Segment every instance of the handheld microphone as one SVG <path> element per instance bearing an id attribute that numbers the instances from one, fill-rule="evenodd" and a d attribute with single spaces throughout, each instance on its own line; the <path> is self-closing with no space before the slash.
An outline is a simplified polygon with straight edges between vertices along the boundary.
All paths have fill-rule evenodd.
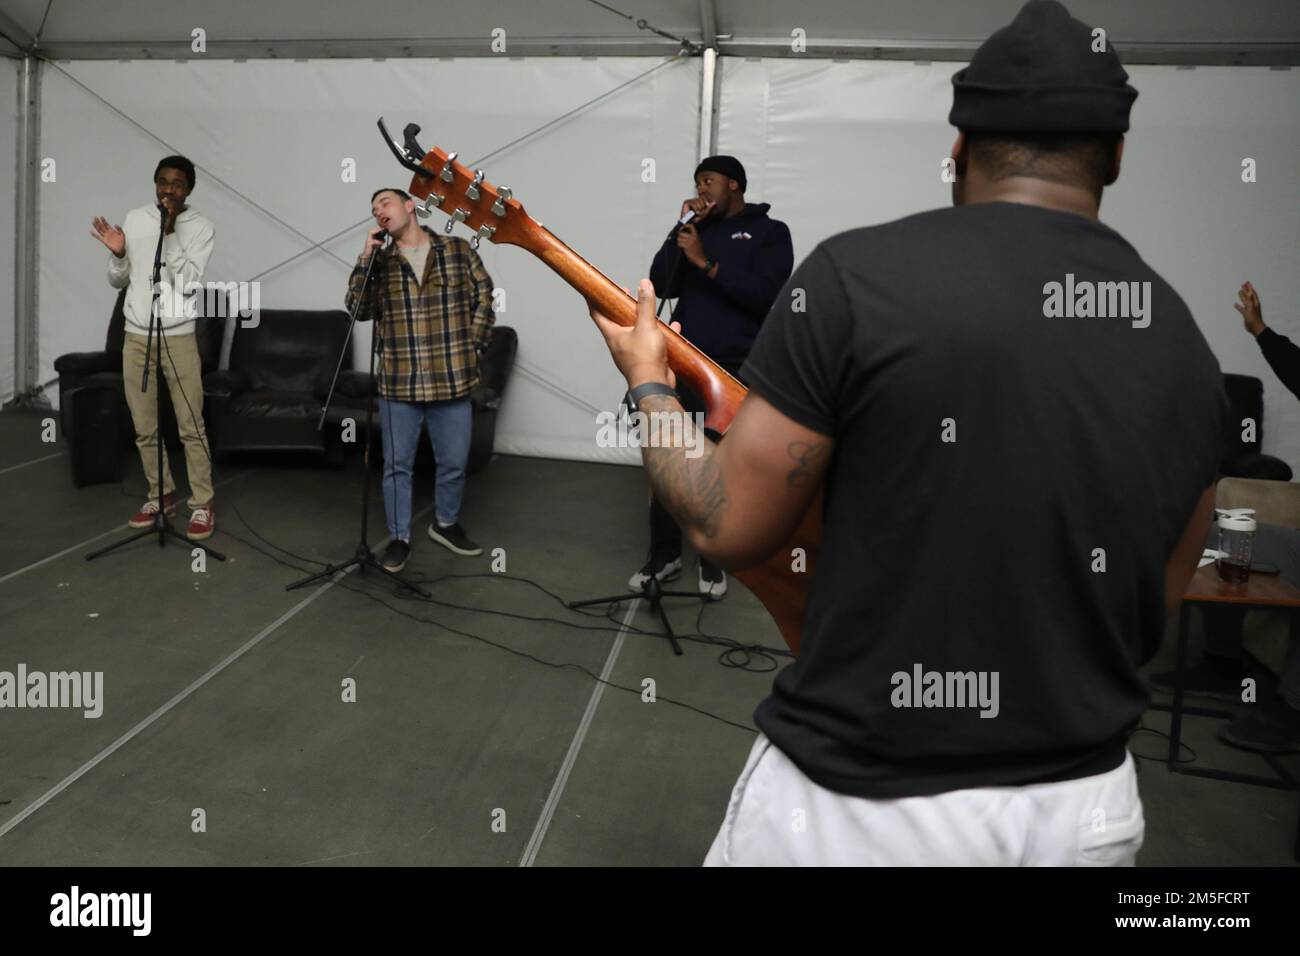
<path id="1" fill-rule="evenodd" d="M 690 223 L 696 216 L 695 210 L 688 210 L 678 221 L 669 234 L 674 236 L 680 231 L 682 227 Z"/>

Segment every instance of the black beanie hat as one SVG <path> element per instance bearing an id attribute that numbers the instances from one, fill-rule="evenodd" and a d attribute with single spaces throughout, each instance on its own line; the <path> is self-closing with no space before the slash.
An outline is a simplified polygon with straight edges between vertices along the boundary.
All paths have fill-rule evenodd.
<path id="1" fill-rule="evenodd" d="M 1121 133 L 1129 130 L 1129 112 L 1137 95 L 1107 38 L 1104 52 L 1093 52 L 1092 28 L 1071 17 L 1067 9 L 1055 0 L 1028 0 L 1011 24 L 995 32 L 977 49 L 969 65 L 953 76 L 954 100 L 948 121 L 961 130 L 1000 132 Z"/>
<path id="2" fill-rule="evenodd" d="M 718 155 L 708 157 L 701 161 L 695 171 L 696 178 L 702 171 L 712 171 L 717 172 L 737 181 L 742 193 L 746 190 L 747 179 L 743 165 L 736 158 L 726 155 Z"/>

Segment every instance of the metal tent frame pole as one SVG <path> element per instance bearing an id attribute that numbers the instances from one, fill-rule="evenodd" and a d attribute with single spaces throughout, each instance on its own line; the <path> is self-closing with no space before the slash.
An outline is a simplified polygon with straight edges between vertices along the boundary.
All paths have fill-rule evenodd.
<path id="1" fill-rule="evenodd" d="M 40 96 L 42 69 L 40 59 L 32 54 L 19 61 L 18 104 L 18 125 L 15 149 L 16 187 L 14 261 L 14 381 L 15 395 L 21 403 L 49 405 L 43 394 L 37 395 L 39 372 L 38 284 L 39 268 L 39 235 L 38 196 L 41 172 L 40 145 Z"/>

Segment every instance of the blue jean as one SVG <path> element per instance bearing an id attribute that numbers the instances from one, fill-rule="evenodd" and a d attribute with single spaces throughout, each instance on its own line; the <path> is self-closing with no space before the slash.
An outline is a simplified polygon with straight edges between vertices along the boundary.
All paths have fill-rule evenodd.
<path id="1" fill-rule="evenodd" d="M 465 482 L 465 471 L 471 440 L 471 401 L 467 398 L 442 402 L 405 402 L 379 399 L 380 422 L 384 459 L 383 494 L 389 532 L 394 538 L 409 542 L 412 505 L 412 478 L 414 462 L 422 428 L 428 432 L 436 460 L 435 514 L 440 525 L 454 524 L 458 519 Z"/>

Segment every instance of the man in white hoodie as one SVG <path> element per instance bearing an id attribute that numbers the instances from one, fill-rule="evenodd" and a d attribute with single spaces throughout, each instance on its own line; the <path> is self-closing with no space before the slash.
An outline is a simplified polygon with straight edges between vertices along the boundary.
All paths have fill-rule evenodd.
<path id="1" fill-rule="evenodd" d="M 111 226 L 103 217 L 94 218 L 92 234 L 111 251 L 107 277 L 114 288 L 127 287 L 123 365 L 125 392 L 136 432 L 136 442 L 149 484 L 149 499 L 129 521 L 130 528 L 150 527 L 157 513 L 160 479 L 166 513 L 174 513 L 174 485 L 167 457 L 163 456 L 163 476 L 158 476 L 158 429 L 156 395 L 139 389 L 145 362 L 153 370 L 157 359 L 156 351 L 146 352 L 152 309 L 152 272 L 162 216 L 166 212 L 159 299 L 163 370 L 185 451 L 190 486 L 188 538 L 202 540 L 212 536 L 215 518 L 210 458 L 202 416 L 203 394 L 194 307 L 182 295 L 200 284 L 213 249 L 214 225 L 185 202 L 195 186 L 195 165 L 183 156 L 170 156 L 159 161 L 154 178 L 156 203 L 129 211 L 124 226 Z M 150 376 L 149 389 L 157 387 L 155 376 Z M 161 342 L 155 331 L 154 351 Z"/>

